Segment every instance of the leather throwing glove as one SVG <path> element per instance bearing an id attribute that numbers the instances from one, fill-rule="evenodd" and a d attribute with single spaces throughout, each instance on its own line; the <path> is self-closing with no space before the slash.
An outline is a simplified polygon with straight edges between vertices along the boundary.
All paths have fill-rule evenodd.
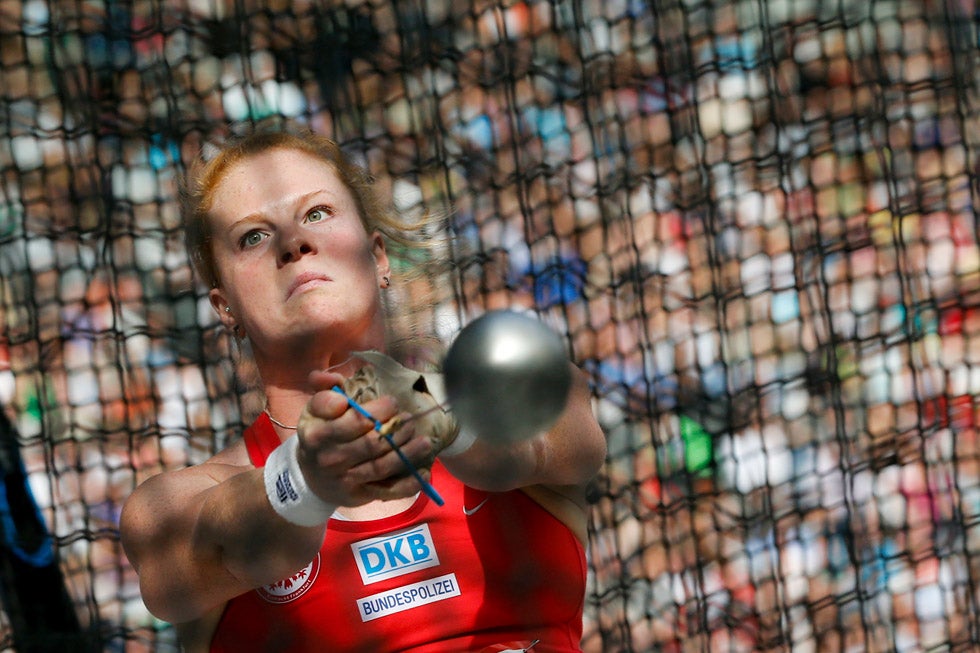
<path id="1" fill-rule="evenodd" d="M 368 363 L 360 368 L 354 375 L 345 380 L 343 387 L 348 396 L 360 404 L 386 394 L 394 397 L 400 410 L 417 417 L 412 418 L 416 431 L 427 436 L 433 447 L 433 455 L 437 454 L 454 441 L 459 432 L 459 427 L 449 410 L 442 374 L 435 372 L 422 373 L 404 366 L 387 355 L 377 351 L 354 352 L 354 356 Z"/>

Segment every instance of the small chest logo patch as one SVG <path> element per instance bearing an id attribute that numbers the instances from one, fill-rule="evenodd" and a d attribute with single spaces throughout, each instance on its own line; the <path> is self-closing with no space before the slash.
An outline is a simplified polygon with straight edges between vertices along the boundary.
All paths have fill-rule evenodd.
<path id="1" fill-rule="evenodd" d="M 369 539 L 356 542 L 351 545 L 355 560 L 363 582 L 365 585 L 439 565 L 439 560 L 428 524 L 417 526 Z"/>
<path id="2" fill-rule="evenodd" d="M 296 600 L 308 591 L 313 585 L 318 575 L 320 568 L 320 555 L 318 552 L 313 561 L 303 569 L 276 583 L 255 589 L 259 596 L 268 602 L 275 604 L 285 604 Z"/>

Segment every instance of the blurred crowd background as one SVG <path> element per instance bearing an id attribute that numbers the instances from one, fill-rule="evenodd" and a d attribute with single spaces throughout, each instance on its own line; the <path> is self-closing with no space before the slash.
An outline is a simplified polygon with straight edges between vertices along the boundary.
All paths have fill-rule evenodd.
<path id="1" fill-rule="evenodd" d="M 373 173 L 386 196 L 406 215 L 435 213 L 451 238 L 444 265 L 400 285 L 403 302 L 430 307 L 410 324 L 448 342 L 463 324 L 486 310 L 508 307 L 534 312 L 563 335 L 571 358 L 589 372 L 610 455 L 593 494 L 584 651 L 967 651 L 980 644 L 980 412 L 980 254 L 977 225 L 978 13 L 972 0 L 96 0 L 0 0 L 0 401 L 13 422 L 24 471 L 79 623 L 79 650 L 177 651 L 172 627 L 149 616 L 117 538 L 119 507 L 137 483 L 162 470 L 199 462 L 235 438 L 260 407 L 236 344 L 220 329 L 184 253 L 176 200 L 180 173 L 197 152 L 255 123 L 302 123 L 333 137 Z M 0 564 L 0 650 L 15 650 L 20 609 L 9 566 Z M 3 557 L 25 553 L 12 511 L 0 504 Z M 0 455 L 5 479 L 18 479 L 16 463 Z"/>

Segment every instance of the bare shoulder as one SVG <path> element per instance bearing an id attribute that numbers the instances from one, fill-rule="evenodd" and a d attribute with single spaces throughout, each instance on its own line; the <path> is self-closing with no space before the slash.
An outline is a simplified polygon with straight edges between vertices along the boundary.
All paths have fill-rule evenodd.
<path id="1" fill-rule="evenodd" d="M 238 440 L 222 450 L 200 465 L 186 469 L 191 470 L 196 469 L 210 475 L 215 474 L 219 477 L 217 481 L 223 480 L 222 475 L 234 475 L 236 469 L 246 468 L 250 469 L 254 467 L 249 459 L 244 440 Z"/>
<path id="2" fill-rule="evenodd" d="M 137 487 L 126 504 L 140 505 L 146 501 L 154 502 L 155 499 L 170 499 L 185 495 L 191 495 L 225 480 L 230 477 L 252 468 L 243 442 L 239 441 L 200 464 L 176 470 L 162 472 L 147 479 Z"/>

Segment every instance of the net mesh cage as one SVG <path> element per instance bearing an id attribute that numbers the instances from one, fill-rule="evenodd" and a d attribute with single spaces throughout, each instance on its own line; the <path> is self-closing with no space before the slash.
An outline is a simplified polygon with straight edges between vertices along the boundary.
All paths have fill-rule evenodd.
<path id="1" fill-rule="evenodd" d="M 451 263 L 401 285 L 402 298 L 428 308 L 412 312 L 412 325 L 447 341 L 470 319 L 490 309 L 513 308 L 536 314 L 561 335 L 572 360 L 586 371 L 608 446 L 607 460 L 592 488 L 583 651 L 968 651 L 980 644 L 980 413 L 980 255 L 977 226 L 978 13 L 970 0 L 336 0 L 0 0 L 0 400 L 12 424 L 0 462 L 8 480 L 21 478 L 43 528 L 30 544 L 14 507 L 0 505 L 1 557 L 42 564 L 32 553 L 48 548 L 77 622 L 76 634 L 59 638 L 56 650 L 177 651 L 174 629 L 147 612 L 117 535 L 121 505 L 136 485 L 158 472 L 200 462 L 239 437 L 260 402 L 235 340 L 221 327 L 183 249 L 177 183 L 194 155 L 256 124 L 305 125 L 334 139 L 373 174 L 381 191 L 404 216 L 436 215 L 438 228 L 452 236 L 444 250 L 406 256 L 393 277 L 440 255 Z M 46 596 L 14 591 L 17 567 L 1 563 L 0 650 L 48 650 L 44 632 L 18 633 L 18 614 L 47 605 Z"/>

